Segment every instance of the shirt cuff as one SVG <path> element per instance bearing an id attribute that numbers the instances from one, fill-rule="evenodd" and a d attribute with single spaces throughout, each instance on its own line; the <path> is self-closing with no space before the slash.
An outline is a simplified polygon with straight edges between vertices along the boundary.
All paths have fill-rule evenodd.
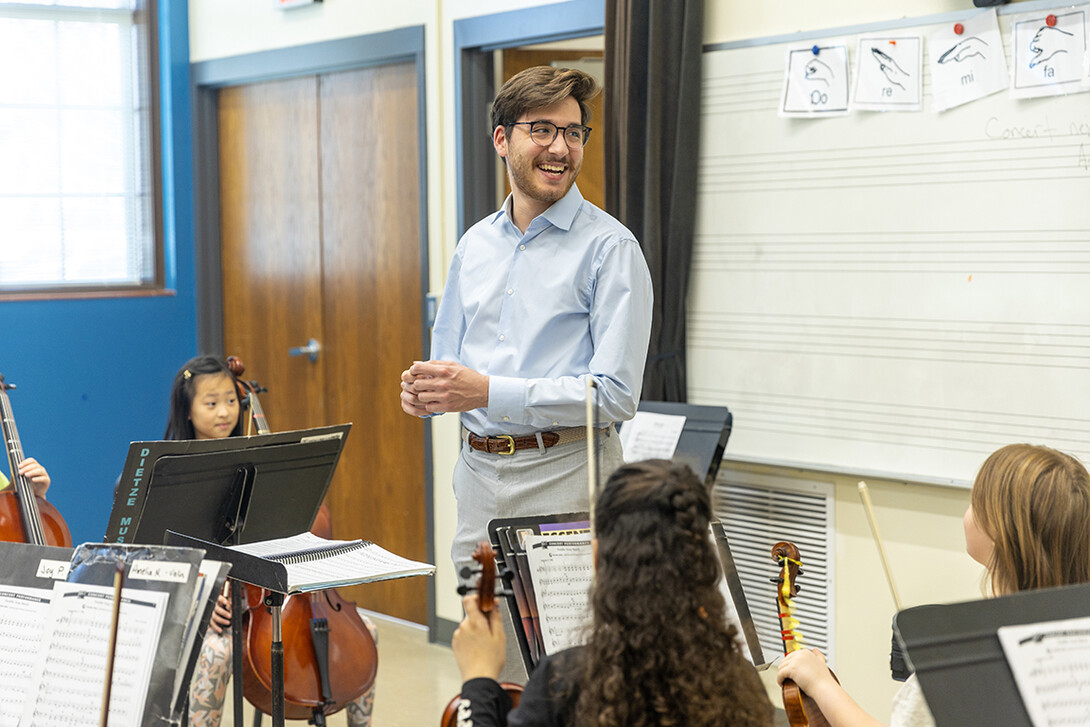
<path id="1" fill-rule="evenodd" d="M 499 424 L 512 422 L 519 423 L 525 420 L 526 414 L 526 385 L 524 379 L 489 375 L 489 402 L 487 410 L 487 414 L 489 421 Z"/>

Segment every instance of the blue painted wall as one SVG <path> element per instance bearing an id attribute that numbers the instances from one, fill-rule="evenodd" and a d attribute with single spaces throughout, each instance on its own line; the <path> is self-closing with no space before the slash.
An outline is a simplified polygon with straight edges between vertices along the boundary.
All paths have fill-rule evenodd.
<path id="1" fill-rule="evenodd" d="M 188 9 L 186 0 L 158 0 L 160 19 L 160 79 L 162 134 L 164 227 L 168 294 L 153 297 L 0 302 L 0 328 L 7 344 L 0 356 L 0 373 L 19 388 L 10 397 L 25 455 L 39 459 L 49 470 L 53 483 L 47 496 L 65 518 L 76 543 L 102 540 L 112 503 L 113 486 L 122 468 L 130 441 L 162 438 L 170 384 L 177 367 L 196 353 L 196 325 L 192 135 L 188 48 Z"/>

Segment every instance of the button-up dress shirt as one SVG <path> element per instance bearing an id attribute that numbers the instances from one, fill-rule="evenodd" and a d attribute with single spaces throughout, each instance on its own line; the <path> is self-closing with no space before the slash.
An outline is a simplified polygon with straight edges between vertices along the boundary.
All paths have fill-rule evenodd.
<path id="1" fill-rule="evenodd" d="M 510 219 L 511 197 L 499 211 L 480 221 L 465 233 L 456 250 L 433 327 L 432 359 L 456 361 L 489 377 L 489 406 L 461 414 L 463 426 L 479 435 L 521 434 L 586 424 L 586 377 L 592 377 L 597 386 L 596 402 L 598 426 L 633 417 L 639 398 L 650 333 L 652 310 L 652 288 L 646 261 L 633 234 L 611 216 L 584 200 L 575 184 L 567 194 L 530 223 L 524 235 Z"/>

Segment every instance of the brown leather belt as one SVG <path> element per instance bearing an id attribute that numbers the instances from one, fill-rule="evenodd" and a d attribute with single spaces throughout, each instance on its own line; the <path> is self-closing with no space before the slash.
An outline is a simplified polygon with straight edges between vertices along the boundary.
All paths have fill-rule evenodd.
<path id="1" fill-rule="evenodd" d="M 518 450 L 539 448 L 538 434 L 533 434 L 520 436 L 504 435 L 481 436 L 469 431 L 463 427 L 463 435 L 470 447 L 479 451 L 504 455 L 512 455 Z M 557 430 L 540 432 L 540 446 L 547 447 L 583 440 L 586 438 L 586 427 L 573 427 Z M 601 436 L 606 434 L 610 431 L 608 427 L 597 431 L 597 435 Z"/>

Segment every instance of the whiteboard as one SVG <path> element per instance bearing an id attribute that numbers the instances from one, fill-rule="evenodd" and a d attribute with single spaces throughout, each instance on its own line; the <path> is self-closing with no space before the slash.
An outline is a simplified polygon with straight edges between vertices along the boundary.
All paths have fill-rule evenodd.
<path id="1" fill-rule="evenodd" d="M 944 112 L 895 113 L 855 112 L 838 118 L 788 119 L 777 117 L 787 50 L 800 43 L 774 42 L 705 52 L 697 224 L 687 322 L 690 403 L 729 406 L 735 422 L 726 458 L 946 484 L 968 484 L 989 452 L 1014 441 L 1047 444 L 1090 462 L 1090 94 L 1015 101 L 1005 91 Z M 856 35 L 821 37 L 821 45 L 846 44 L 855 60 Z M 1000 15 L 1008 61 L 1010 20 Z M 924 95 L 929 101 L 929 77 L 924 70 Z M 925 38 L 936 26 L 915 27 Z"/>

